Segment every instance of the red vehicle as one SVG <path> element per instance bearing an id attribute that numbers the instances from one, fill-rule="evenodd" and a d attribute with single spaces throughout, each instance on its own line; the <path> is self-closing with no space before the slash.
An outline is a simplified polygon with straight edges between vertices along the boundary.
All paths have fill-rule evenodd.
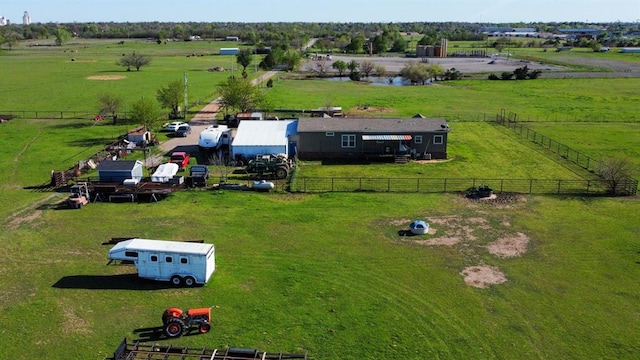
<path id="1" fill-rule="evenodd" d="M 192 309 L 184 311 L 177 308 L 167 308 L 163 314 L 162 318 L 165 335 L 169 338 L 173 338 L 181 336 L 185 332 L 189 332 L 196 327 L 199 333 L 206 333 L 211 329 L 210 321 L 211 323 L 210 308 L 204 308 Z"/>
<path id="2" fill-rule="evenodd" d="M 181 170 L 185 170 L 189 163 L 190 159 L 190 157 L 188 153 L 184 152 L 173 152 L 170 157 L 170 162 L 179 165 L 179 169 Z"/>

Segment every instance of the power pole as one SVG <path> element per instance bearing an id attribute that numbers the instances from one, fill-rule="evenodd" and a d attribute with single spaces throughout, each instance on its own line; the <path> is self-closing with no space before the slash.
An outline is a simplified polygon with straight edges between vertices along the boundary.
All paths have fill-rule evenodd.
<path id="1" fill-rule="evenodd" d="M 185 70 L 184 75 L 184 117 L 185 121 L 187 117 L 188 101 L 188 83 L 187 74 Z"/>

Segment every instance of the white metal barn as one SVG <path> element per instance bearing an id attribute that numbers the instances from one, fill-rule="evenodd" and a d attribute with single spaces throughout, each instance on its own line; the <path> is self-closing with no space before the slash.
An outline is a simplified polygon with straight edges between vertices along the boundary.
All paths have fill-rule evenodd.
<path id="1" fill-rule="evenodd" d="M 213 244 L 143 239 L 135 238 L 117 243 L 109 252 L 109 260 L 133 261 L 137 269 L 139 277 L 160 281 L 170 281 L 175 285 L 193 286 L 197 284 L 205 284 L 210 278 L 215 270 L 215 256 Z"/>
<path id="2" fill-rule="evenodd" d="M 290 142 L 290 137 L 297 134 L 297 120 L 268 121 L 242 120 L 239 125 L 234 139 L 231 145 L 231 153 L 234 158 L 241 156 L 248 158 L 252 158 L 259 154 L 284 154 L 289 157 L 295 155 L 295 142 Z"/>

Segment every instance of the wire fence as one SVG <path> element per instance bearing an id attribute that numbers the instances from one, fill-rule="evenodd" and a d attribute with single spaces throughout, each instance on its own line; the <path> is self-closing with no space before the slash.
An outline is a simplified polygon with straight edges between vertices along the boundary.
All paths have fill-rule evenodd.
<path id="1" fill-rule="evenodd" d="M 524 126 L 517 121 L 518 115 L 514 113 L 507 114 L 504 110 L 496 116 L 496 122 L 512 130 L 519 135 L 520 135 L 551 152 L 557 154 L 566 160 L 577 165 L 590 172 L 597 174 L 600 172 L 604 164 L 600 161 L 571 148 L 551 138 Z M 638 180 L 631 177 L 625 174 L 617 174 L 614 179 L 609 179 L 609 190 L 616 195 L 628 196 L 637 194 L 638 184 Z"/>
<path id="2" fill-rule="evenodd" d="M 337 192 L 379 192 L 402 193 L 447 193 L 468 192 L 482 185 L 487 185 L 497 193 L 546 194 L 577 195 L 607 195 L 610 184 L 606 180 L 573 180 L 531 179 L 492 179 L 470 178 L 359 178 L 337 177 L 295 177 L 290 184 L 290 191 L 306 193 Z"/>

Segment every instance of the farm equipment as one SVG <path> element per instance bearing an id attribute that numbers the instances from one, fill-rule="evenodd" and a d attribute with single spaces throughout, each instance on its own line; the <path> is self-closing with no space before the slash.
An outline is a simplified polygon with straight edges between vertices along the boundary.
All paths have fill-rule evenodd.
<path id="1" fill-rule="evenodd" d="M 70 187 L 70 191 L 71 193 L 67 201 L 70 208 L 75 209 L 79 209 L 83 206 L 89 204 L 89 195 L 88 188 L 86 183 L 79 183 Z"/>
<path id="2" fill-rule="evenodd" d="M 173 338 L 180 337 L 185 332 L 191 332 L 195 327 L 201 333 L 206 333 L 211 329 L 210 320 L 210 308 L 200 308 L 183 311 L 177 308 L 167 308 L 162 315 L 164 333 L 169 338 Z"/>
<path id="3" fill-rule="evenodd" d="M 247 173 L 257 174 L 259 176 L 273 174 L 279 179 L 283 179 L 288 177 L 291 165 L 285 155 L 256 155 L 255 159 L 250 159 L 245 169 Z"/>

